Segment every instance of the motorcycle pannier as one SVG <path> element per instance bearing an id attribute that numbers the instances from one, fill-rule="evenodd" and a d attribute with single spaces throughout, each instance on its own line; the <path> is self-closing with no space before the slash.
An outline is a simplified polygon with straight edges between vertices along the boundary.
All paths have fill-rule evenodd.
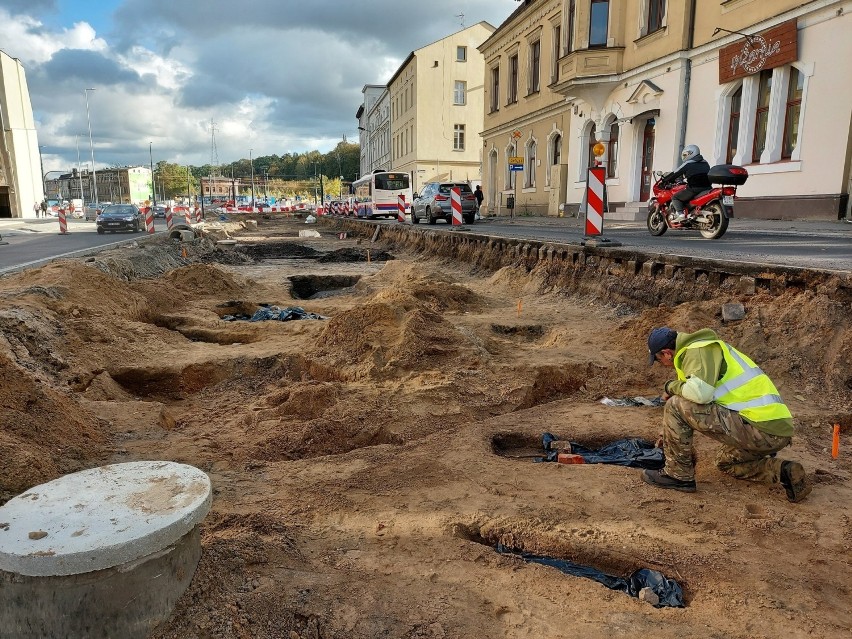
<path id="1" fill-rule="evenodd" d="M 740 166 L 729 164 L 720 164 L 712 167 L 708 173 L 708 177 L 711 183 L 716 184 L 741 186 L 748 180 L 748 173 L 746 169 Z"/>

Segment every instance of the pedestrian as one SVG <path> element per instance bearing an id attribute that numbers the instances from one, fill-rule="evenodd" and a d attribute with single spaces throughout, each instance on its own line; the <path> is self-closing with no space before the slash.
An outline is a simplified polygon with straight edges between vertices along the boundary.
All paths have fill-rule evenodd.
<path id="1" fill-rule="evenodd" d="M 39 216 L 39 214 L 41 210 L 39 202 L 35 202 L 33 208 L 34 215 L 37 219 Z"/>
<path id="2" fill-rule="evenodd" d="M 782 484 L 790 501 L 799 502 L 811 492 L 811 486 L 807 483 L 804 469 L 800 463 L 776 458 L 775 453 L 790 445 L 794 430 L 792 416 L 772 381 L 751 359 L 724 341 L 712 329 L 702 329 L 694 333 L 680 333 L 668 327 L 654 328 L 648 336 L 649 366 L 656 361 L 675 370 L 678 378 L 665 384 L 663 397 L 665 401 L 662 438 L 666 465 L 662 470 L 643 470 L 642 477 L 644 481 L 657 487 L 689 492 L 696 491 L 694 463 L 692 453 L 693 432 L 698 431 L 724 444 L 716 456 L 717 467 L 734 478 Z"/>
<path id="3" fill-rule="evenodd" d="M 40 208 L 42 216 L 46 218 L 47 214 L 47 200 L 43 199 L 40 205 Z"/>
<path id="4" fill-rule="evenodd" d="M 479 213 L 482 203 L 484 199 L 484 195 L 480 185 L 476 185 L 474 193 L 475 198 L 477 203 L 476 208 L 476 215 L 478 218 L 481 217 Z"/>

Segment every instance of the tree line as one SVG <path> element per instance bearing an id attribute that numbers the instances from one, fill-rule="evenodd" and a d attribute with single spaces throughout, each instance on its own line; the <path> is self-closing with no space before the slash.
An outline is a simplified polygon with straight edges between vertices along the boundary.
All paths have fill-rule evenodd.
<path id="1" fill-rule="evenodd" d="M 193 194 L 197 196 L 201 177 L 218 176 L 239 179 L 243 190 L 250 184 L 253 169 L 257 197 L 262 196 L 265 183 L 268 193 L 276 197 L 285 197 L 297 195 L 312 196 L 322 176 L 324 191 L 337 194 L 342 176 L 344 183 L 357 179 L 360 168 L 360 145 L 342 141 L 330 152 L 323 154 L 316 150 L 304 153 L 290 153 L 257 157 L 252 159 L 245 158 L 215 167 L 209 164 L 198 166 L 186 166 L 164 161 L 157 162 L 154 168 L 154 175 L 158 197 L 165 196 L 166 200 L 186 195 L 188 186 Z"/>

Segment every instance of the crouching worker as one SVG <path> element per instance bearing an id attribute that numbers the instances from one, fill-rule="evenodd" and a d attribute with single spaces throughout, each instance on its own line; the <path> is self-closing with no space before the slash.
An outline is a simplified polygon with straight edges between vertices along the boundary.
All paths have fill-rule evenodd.
<path id="1" fill-rule="evenodd" d="M 722 443 L 716 462 L 719 469 L 735 478 L 782 484 L 790 501 L 799 502 L 811 492 L 801 463 L 777 459 L 774 454 L 790 444 L 794 430 L 792 416 L 770 378 L 748 357 L 720 339 L 712 329 L 703 329 L 693 333 L 680 333 L 667 327 L 653 329 L 648 338 L 649 366 L 656 361 L 677 371 L 677 379 L 666 383 L 663 397 L 665 401 L 663 439 L 666 466 L 661 471 L 645 470 L 642 475 L 644 481 L 656 487 L 694 493 L 696 488 L 692 450 L 693 431 L 698 431 Z"/>

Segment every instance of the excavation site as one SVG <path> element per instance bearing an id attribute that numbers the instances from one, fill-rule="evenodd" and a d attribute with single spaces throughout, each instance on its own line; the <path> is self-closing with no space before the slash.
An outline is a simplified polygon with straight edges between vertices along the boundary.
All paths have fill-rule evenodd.
<path id="1" fill-rule="evenodd" d="M 168 617 L 148 635 L 156 639 L 441 639 L 611 637 L 838 638 L 852 636 L 852 448 L 852 288 L 840 275 L 723 271 L 696 263 L 654 263 L 622 253 L 498 242 L 446 230 L 320 219 L 319 224 L 261 214 L 255 227 L 235 220 L 224 225 L 233 245 L 202 236 L 187 242 L 163 236 L 129 240 L 93 256 L 62 260 L 0 278 L 0 505 L 62 475 L 113 464 L 147 461 L 177 462 L 204 471 L 212 485 L 212 506 L 199 525 L 201 552 L 196 571 Z M 595 463 L 556 453 L 550 442 L 564 440 L 594 451 L 629 439 L 646 461 L 663 424 L 662 392 L 674 370 L 648 364 L 647 334 L 660 325 L 687 332 L 709 327 L 758 363 L 774 381 L 795 419 L 796 435 L 777 456 L 802 462 L 813 489 L 805 501 L 790 503 L 783 487 L 734 479 L 716 467 L 717 442 L 695 433 L 696 493 L 662 490 L 641 481 L 642 465 Z M 671 587 L 671 599 L 649 593 L 637 579 L 659 579 Z M 839 455 L 832 456 L 834 425 L 840 433 Z"/>

